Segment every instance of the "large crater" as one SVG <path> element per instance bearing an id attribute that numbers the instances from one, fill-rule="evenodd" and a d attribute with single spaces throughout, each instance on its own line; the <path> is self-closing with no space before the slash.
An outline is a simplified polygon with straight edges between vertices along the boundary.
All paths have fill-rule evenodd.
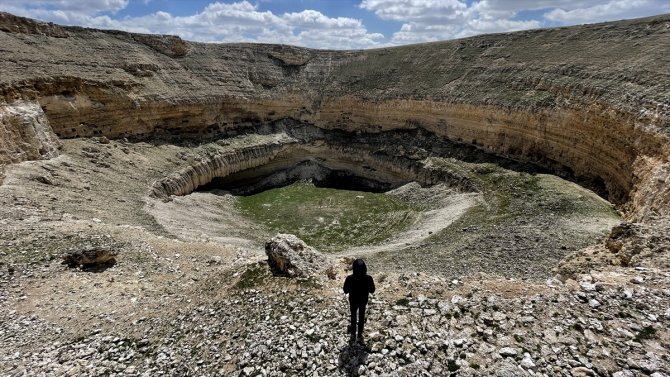
<path id="1" fill-rule="evenodd" d="M 441 185 L 449 195 L 468 195 L 473 205 L 462 206 L 464 213 L 488 210 L 487 219 L 501 209 L 515 219 L 529 211 L 521 198 L 532 197 L 530 191 L 557 183 L 545 173 L 572 181 L 614 203 L 628 220 L 639 222 L 649 229 L 662 229 L 670 210 L 669 74 L 661 62 L 667 57 L 668 16 L 597 25 L 483 36 L 434 44 L 363 51 L 319 51 L 287 46 L 237 44 L 217 45 L 186 42 L 174 37 L 159 37 L 43 24 L 4 13 L 0 14 L 0 41 L 3 46 L 0 117 L 0 161 L 4 164 L 58 156 L 70 158 L 67 149 L 79 144 L 71 140 L 111 139 L 114 146 L 127 143 L 143 151 L 145 160 L 137 160 L 130 151 L 118 161 L 94 147 L 76 152 L 92 160 L 107 159 L 102 168 L 112 170 L 107 178 L 112 185 L 126 173 L 134 177 L 131 209 L 91 208 L 75 203 L 79 212 L 114 222 L 152 224 L 156 231 L 188 238 L 195 234 L 218 235 L 223 243 L 237 238 L 256 243 L 257 238 L 241 223 L 227 231 L 189 232 L 189 218 L 176 219 L 174 213 L 206 216 L 207 210 L 160 211 L 216 190 L 237 195 L 253 195 L 297 181 L 383 193 L 415 184 L 427 191 Z M 562 245 L 553 238 L 552 248 L 527 246 L 529 255 L 558 248 L 565 251 L 552 254 L 557 260 L 579 246 Z M 530 201 L 529 207 L 545 208 L 540 217 L 551 216 L 551 209 L 570 206 Z M 390 236 L 389 245 L 420 247 L 428 242 L 403 242 Z M 436 251 L 449 249 L 449 240 L 442 240 Z M 40 70 L 23 69 L 22 62 L 29 61 Z M 547 233 L 532 225 L 525 234 Z M 148 142 L 156 147 L 155 154 L 141 148 Z M 563 198 L 565 203 L 578 203 L 579 196 Z M 126 162 L 141 174 L 119 167 Z M 447 224 L 432 234 L 455 229 Z M 426 207 L 438 212 L 450 205 Z M 139 210 L 146 201 L 150 216 Z M 466 242 L 461 250 L 480 247 Z M 6 176 L 10 185 L 16 182 L 13 175 Z M 555 237 L 573 238 L 568 232 Z M 379 259 L 388 250 L 378 249 Z M 59 168 L 54 174 L 68 175 Z M 448 223 L 461 221 L 456 215 Z"/>
<path id="2" fill-rule="evenodd" d="M 500 157 L 461 143 L 455 143 L 421 130 L 368 133 L 325 130 L 306 124 L 286 120 L 255 129 L 253 133 L 213 140 L 207 156 L 155 182 L 151 191 L 154 198 L 149 211 L 166 230 L 184 239 L 213 241 L 257 248 L 273 233 L 294 233 L 322 251 L 353 256 L 365 256 L 378 268 L 399 271 L 411 265 L 421 270 L 456 276 L 480 272 L 528 278 L 545 278 L 563 257 L 594 242 L 620 221 L 612 206 L 591 191 L 549 174 L 545 168 Z"/>

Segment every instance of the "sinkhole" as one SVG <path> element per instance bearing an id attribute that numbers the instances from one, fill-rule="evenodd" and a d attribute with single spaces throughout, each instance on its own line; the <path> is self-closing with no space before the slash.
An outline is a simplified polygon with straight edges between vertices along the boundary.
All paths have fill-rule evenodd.
<path id="1" fill-rule="evenodd" d="M 170 232 L 186 238 L 196 238 L 257 248 L 277 233 L 293 233 L 322 252 L 338 255 L 361 256 L 383 269 L 427 271 L 457 276 L 481 272 L 513 277 L 546 278 L 559 261 L 572 252 L 595 243 L 621 220 L 610 203 L 584 187 L 550 174 L 516 168 L 489 158 L 460 158 L 432 153 L 418 153 L 409 146 L 378 143 L 338 143 L 279 141 L 275 139 L 261 147 L 249 149 L 231 148 L 211 161 L 186 172 L 210 177 L 175 178 L 159 187 L 175 187 L 185 193 L 158 204 L 156 218 Z M 179 189 L 178 181 L 196 189 Z"/>
<path id="2" fill-rule="evenodd" d="M 228 195 L 235 198 L 233 209 L 242 216 L 260 225 L 269 233 L 288 233 L 295 234 L 309 244 L 324 252 L 336 252 L 361 245 L 375 245 L 389 241 L 417 222 L 421 214 L 426 209 L 425 204 L 410 200 L 396 193 L 397 189 L 413 182 L 411 172 L 384 168 L 384 164 L 369 165 L 344 154 L 306 155 L 302 149 L 288 151 L 279 155 L 269 163 L 216 178 L 198 188 L 198 192 L 213 192 L 223 196 Z M 422 188 L 416 183 L 416 189 Z"/>

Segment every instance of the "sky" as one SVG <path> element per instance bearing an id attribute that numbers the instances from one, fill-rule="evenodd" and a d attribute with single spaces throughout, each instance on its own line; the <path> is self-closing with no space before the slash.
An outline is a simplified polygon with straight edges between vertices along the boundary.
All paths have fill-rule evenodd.
<path id="1" fill-rule="evenodd" d="M 365 49 L 460 38 L 480 34 L 601 22 L 670 13 L 670 0 L 225 0 L 216 1 L 208 0 L 0 0 L 0 10 L 23 16 L 65 25 L 76 25 L 96 28 L 178 35 L 186 40 L 205 42 L 251 42 L 288 44 L 323 49 Z"/>

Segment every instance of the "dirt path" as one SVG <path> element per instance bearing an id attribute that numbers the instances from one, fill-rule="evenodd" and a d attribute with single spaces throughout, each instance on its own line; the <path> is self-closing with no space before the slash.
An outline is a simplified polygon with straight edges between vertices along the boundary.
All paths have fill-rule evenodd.
<path id="1" fill-rule="evenodd" d="M 389 241 L 379 245 L 355 247 L 339 253 L 333 254 L 337 256 L 356 256 L 367 255 L 383 251 L 398 251 L 421 243 L 429 237 L 441 231 L 449 226 L 466 212 L 470 208 L 476 204 L 481 195 L 477 193 L 465 193 L 463 194 L 452 194 L 442 199 L 440 207 L 421 213 L 414 225 L 409 229 L 399 234 Z"/>

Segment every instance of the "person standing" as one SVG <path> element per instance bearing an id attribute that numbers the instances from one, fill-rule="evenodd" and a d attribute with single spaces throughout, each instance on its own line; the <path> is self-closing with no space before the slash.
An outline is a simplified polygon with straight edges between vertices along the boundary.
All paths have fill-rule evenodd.
<path id="1" fill-rule="evenodd" d="M 365 312 L 368 301 L 369 294 L 376 292 L 373 278 L 367 274 L 367 268 L 365 262 L 361 259 L 356 259 L 352 265 L 353 274 L 346 277 L 343 288 L 344 293 L 349 295 L 350 312 L 351 314 L 348 331 L 353 337 L 356 333 L 359 340 L 363 340 L 363 334 L 365 319 Z M 358 323 L 355 322 L 358 317 Z"/>

